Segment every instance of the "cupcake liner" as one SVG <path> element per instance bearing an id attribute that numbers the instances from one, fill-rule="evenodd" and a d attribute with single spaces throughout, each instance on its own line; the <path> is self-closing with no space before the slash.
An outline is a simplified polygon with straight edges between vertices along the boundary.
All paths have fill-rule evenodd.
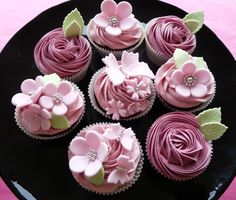
<path id="1" fill-rule="evenodd" d="M 210 105 L 213 100 L 215 96 L 216 88 L 216 82 L 214 82 L 214 92 L 211 96 L 209 100 L 195 107 L 191 108 L 180 108 L 172 106 L 172 105 L 165 101 L 163 97 L 157 92 L 156 92 L 158 97 L 164 106 L 169 109 L 173 111 L 183 111 L 190 112 L 194 113 L 204 109 L 208 106 Z"/>
<path id="2" fill-rule="evenodd" d="M 92 77 L 90 81 L 88 89 L 88 93 L 91 104 L 95 110 L 101 114 L 105 117 L 109 119 L 112 119 L 112 117 L 111 115 L 107 115 L 105 111 L 100 107 L 98 102 L 97 101 L 96 97 L 94 93 L 93 87 L 96 79 L 99 74 L 106 68 L 104 67 L 100 69 L 99 69 Z M 156 96 L 156 92 L 155 87 L 153 81 L 151 84 L 151 96 L 148 98 L 149 102 L 149 106 L 145 111 L 137 113 L 126 118 L 121 117 L 119 120 L 128 121 L 132 120 L 137 119 L 147 114 L 151 109 L 155 101 Z"/>
<path id="3" fill-rule="evenodd" d="M 24 133 L 32 138 L 42 140 L 51 140 L 63 137 L 67 135 L 73 131 L 77 126 L 79 124 L 83 117 L 85 112 L 85 100 L 83 92 L 78 88 L 75 84 L 71 83 L 76 90 L 79 91 L 81 98 L 82 96 L 84 106 L 83 106 L 82 110 L 83 109 L 81 114 L 77 121 L 73 124 L 67 129 L 60 132 L 56 133 L 53 135 L 36 135 L 29 132 L 22 124 L 19 119 L 19 112 L 20 108 L 16 107 L 15 111 L 14 116 L 16 123 L 18 126 Z"/>
<path id="4" fill-rule="evenodd" d="M 140 159 L 136 168 L 135 173 L 132 179 L 133 180 L 131 180 L 123 185 L 122 185 L 115 190 L 116 191 L 110 192 L 100 192 L 93 190 L 89 188 L 88 188 L 78 181 L 76 180 L 79 185 L 86 190 L 100 195 L 107 196 L 111 195 L 118 194 L 126 190 L 132 186 L 138 179 L 139 178 L 143 168 L 144 160 L 144 154 L 142 148 L 142 147 L 139 141 L 138 142 L 140 150 Z M 103 122 L 99 122 L 87 126 L 80 131 L 81 132 L 82 132 L 89 128 L 93 126 L 100 125 L 105 125 L 103 124 L 110 125 L 115 123 Z M 79 133 L 76 135 L 79 136 Z M 136 139 L 138 140 L 137 137 Z"/>
<path id="5" fill-rule="evenodd" d="M 173 181 L 180 181 L 178 182 L 184 181 L 188 181 L 193 179 L 200 175 L 204 172 L 205 172 L 205 171 L 209 165 L 212 159 L 213 153 L 213 146 L 211 142 L 209 142 L 211 146 L 211 153 L 209 162 L 206 168 L 205 168 L 201 171 L 200 172 L 195 174 L 194 176 L 181 179 L 176 179 L 172 177 L 170 177 L 161 172 L 161 170 L 157 169 L 152 162 L 149 156 L 148 149 L 147 151 L 148 147 L 148 140 L 147 142 L 149 134 L 149 133 L 152 128 L 152 126 L 153 126 L 155 122 L 154 122 L 149 129 L 146 137 L 145 146 L 145 152 L 147 156 L 149 162 L 154 170 L 161 175 L 166 178 Z"/>
<path id="6" fill-rule="evenodd" d="M 89 33 L 88 33 L 87 34 L 89 40 L 96 49 L 100 56 L 103 57 L 107 56 L 111 53 L 113 53 L 116 58 L 119 59 L 120 59 L 124 50 L 125 50 L 129 52 L 135 52 L 142 43 L 144 39 L 145 33 L 143 28 L 141 26 L 142 30 L 142 36 L 138 42 L 138 43 L 132 46 L 133 47 L 128 47 L 124 49 L 114 50 L 108 49 L 105 47 L 100 46 L 93 41 L 90 36 Z M 88 28 L 90 26 L 91 22 L 91 19 L 88 25 Z M 87 29 L 87 33 L 88 31 L 89 29 L 89 28 Z"/>

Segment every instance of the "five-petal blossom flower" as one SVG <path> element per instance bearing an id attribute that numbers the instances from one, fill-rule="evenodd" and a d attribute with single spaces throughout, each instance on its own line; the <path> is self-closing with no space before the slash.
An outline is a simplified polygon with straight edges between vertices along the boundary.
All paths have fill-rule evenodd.
<path id="1" fill-rule="evenodd" d="M 121 115 L 121 117 L 125 117 L 127 113 L 127 111 L 124 107 L 124 103 L 120 102 L 122 101 L 117 101 L 113 99 L 108 102 L 109 103 L 109 107 L 106 108 L 106 113 L 107 115 L 111 115 L 112 113 L 112 119 L 115 120 L 119 120 Z"/>

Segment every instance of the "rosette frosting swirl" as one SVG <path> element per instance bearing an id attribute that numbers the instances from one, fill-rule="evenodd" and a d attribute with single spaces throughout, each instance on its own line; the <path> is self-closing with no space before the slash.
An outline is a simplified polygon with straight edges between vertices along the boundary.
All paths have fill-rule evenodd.
<path id="1" fill-rule="evenodd" d="M 62 28 L 58 28 L 53 30 L 48 33 L 43 37 L 41 39 L 37 44 L 34 50 L 34 55 L 35 61 L 37 65 L 42 72 L 46 74 L 57 73 L 61 77 L 65 77 L 73 75 L 81 71 L 85 66 L 89 64 L 91 57 L 91 48 L 89 42 L 82 36 L 73 37 L 67 38 L 65 37 Z"/>
<path id="2" fill-rule="evenodd" d="M 147 31 L 147 38 L 149 42 L 153 49 L 154 49 L 162 55 L 169 57 L 171 57 L 173 54 L 176 48 L 179 48 L 184 50 L 191 54 L 195 48 L 196 44 L 196 39 L 194 34 L 190 32 L 191 31 L 187 28 L 182 19 L 179 18 L 174 16 L 167 16 L 163 17 L 160 17 L 153 20 L 152 20 L 148 26 Z"/>
<path id="3" fill-rule="evenodd" d="M 155 168 L 162 174 L 166 177 L 177 180 L 183 180 L 190 179 L 198 175 L 204 171 L 210 162 L 212 150 L 211 148 L 211 144 L 207 142 L 202 134 L 199 130 L 200 126 L 196 119 L 194 115 L 190 113 L 178 112 L 173 112 L 164 115 L 158 118 L 154 123 L 150 129 L 147 136 L 147 141 L 146 145 L 148 157 Z"/>

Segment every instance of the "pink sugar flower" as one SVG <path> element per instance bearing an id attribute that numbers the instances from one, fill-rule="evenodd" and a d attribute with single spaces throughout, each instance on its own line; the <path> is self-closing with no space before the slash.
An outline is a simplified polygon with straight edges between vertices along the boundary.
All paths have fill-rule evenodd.
<path id="1" fill-rule="evenodd" d="M 68 109 L 68 107 L 72 105 L 77 100 L 77 96 L 75 92 L 74 93 L 74 89 L 71 85 L 71 84 L 65 81 L 62 81 L 57 87 L 54 83 L 49 83 L 44 86 L 43 91 L 45 95 L 41 96 L 39 100 L 39 104 L 44 108 L 48 109 L 48 110 L 52 109 L 52 113 L 56 115 L 63 115 L 67 113 Z"/>
<path id="2" fill-rule="evenodd" d="M 108 151 L 108 147 L 106 143 L 102 141 L 101 137 L 99 135 L 96 131 L 91 130 L 91 131 L 86 134 L 84 139 L 84 137 L 79 136 L 72 140 L 69 147 L 71 151 L 71 152 L 76 155 L 72 157 L 69 162 L 69 166 L 72 171 L 76 173 L 80 173 L 84 172 L 86 177 L 91 177 L 97 174 L 102 167 L 102 163 L 107 159 Z"/>
<path id="3" fill-rule="evenodd" d="M 124 107 L 124 103 L 120 102 L 122 101 L 117 101 L 113 99 L 108 102 L 110 107 L 107 107 L 106 110 L 107 112 L 106 113 L 107 115 L 111 115 L 112 113 L 112 119 L 115 120 L 119 120 L 121 115 L 121 117 L 125 117 L 127 113 L 127 111 Z"/>
<path id="4" fill-rule="evenodd" d="M 44 130 L 49 130 L 51 126 L 50 120 L 51 116 L 49 112 L 45 109 L 40 108 L 40 106 L 36 104 L 31 104 L 28 109 L 25 109 L 22 113 L 22 115 L 23 119 L 27 122 L 30 131 L 37 131 L 41 129 Z"/>
<path id="5" fill-rule="evenodd" d="M 197 69 L 196 65 L 191 61 L 186 61 L 183 65 L 181 69 L 176 69 L 178 70 L 174 71 L 171 77 L 172 80 L 175 85 L 175 89 L 178 94 L 183 97 L 187 97 L 192 96 L 198 98 L 204 97 L 207 93 L 207 84 L 211 78 L 211 75 L 209 70 L 205 68 L 203 68 Z"/>
<path id="6" fill-rule="evenodd" d="M 132 172 L 134 169 L 134 161 L 129 159 L 129 157 L 124 155 L 120 155 L 117 160 L 117 168 L 111 172 L 107 179 L 108 184 L 109 183 L 112 183 L 117 184 L 119 181 L 122 185 L 123 184 L 126 182 L 130 181 L 131 178 L 128 175 L 128 173 Z"/>
<path id="7" fill-rule="evenodd" d="M 110 35 L 117 36 L 121 34 L 122 32 L 127 30 L 133 27 L 137 22 L 132 13 L 132 8 L 131 4 L 125 1 L 119 2 L 121 3 L 116 4 L 116 2 L 112 0 L 104 0 L 101 5 L 101 10 L 102 12 L 96 15 L 93 20 L 96 25 L 102 28 L 105 28 L 106 32 L 110 34 Z"/>

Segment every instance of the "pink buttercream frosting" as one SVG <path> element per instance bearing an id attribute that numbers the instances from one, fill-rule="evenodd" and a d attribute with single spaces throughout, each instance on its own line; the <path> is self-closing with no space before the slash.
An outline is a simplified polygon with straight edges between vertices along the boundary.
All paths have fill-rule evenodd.
<path id="1" fill-rule="evenodd" d="M 188 62 L 185 67 L 186 74 L 183 74 L 180 78 L 184 79 L 177 82 L 176 73 L 181 69 L 177 69 L 173 58 L 169 59 L 166 63 L 159 68 L 156 74 L 155 85 L 157 91 L 161 98 L 169 104 L 177 108 L 192 108 L 200 105 L 207 102 L 210 102 L 215 92 L 215 82 L 214 78 L 212 74 L 209 70 L 207 66 L 200 70 L 192 68 L 192 57 L 190 57 Z M 188 76 L 193 80 L 195 85 L 188 85 L 185 81 Z M 184 93 L 186 90 L 187 94 L 183 93 L 184 92 L 179 91 L 180 86 L 185 88 Z M 203 92 L 201 88 L 197 87 L 200 80 L 204 90 Z M 205 79 L 205 71 L 207 71 L 207 79 Z M 204 74 L 201 72 L 204 71 Z M 191 90 L 193 91 L 191 94 Z M 184 83 L 179 82 L 181 81 Z M 186 86 L 183 85 L 186 84 Z"/>
<path id="2" fill-rule="evenodd" d="M 196 119 L 194 115 L 190 113 L 178 112 L 173 112 L 164 115 L 158 118 L 153 124 L 149 130 L 146 141 L 146 148 L 148 156 L 151 162 L 156 169 L 163 175 L 171 179 L 179 180 L 183 180 L 190 179 L 200 174 L 205 170 L 208 165 L 210 161 L 212 152 L 212 148 L 210 143 L 206 141 L 203 135 L 199 130 L 200 126 Z"/>
<path id="3" fill-rule="evenodd" d="M 147 24 L 146 32 L 147 38 L 149 43 L 154 50 L 160 54 L 168 58 L 170 58 L 173 54 L 176 48 L 178 48 L 182 49 L 186 51 L 190 54 L 194 51 L 196 44 L 196 38 L 194 34 L 190 32 L 190 31 L 186 26 L 184 23 L 183 19 L 179 18 L 175 16 L 164 16 L 166 17 L 161 17 L 154 19 Z"/>
<path id="4" fill-rule="evenodd" d="M 88 66 L 91 58 L 91 53 L 92 53 L 90 45 L 87 39 L 82 36 L 71 37 L 67 38 L 64 35 L 62 28 L 57 28 L 44 35 L 37 44 L 34 50 L 34 57 L 36 64 L 41 71 L 45 74 L 57 73 L 61 77 L 68 77 L 76 74 L 80 72 L 83 68 Z"/>
<path id="5" fill-rule="evenodd" d="M 90 126 L 82 130 L 72 141 L 69 147 L 68 155 L 70 168 L 75 179 L 85 188 L 89 190 L 95 191 L 99 193 L 112 193 L 119 190 L 120 188 L 125 187 L 135 178 L 136 169 L 140 167 L 139 164 L 141 157 L 141 151 L 139 143 L 131 129 L 127 129 L 123 128 L 120 124 L 108 124 L 102 123 L 100 124 L 90 125 Z M 106 147 L 106 158 L 102 160 L 102 164 L 104 171 L 104 179 L 101 185 L 96 185 L 89 181 L 88 177 L 86 175 L 86 169 L 85 172 L 78 173 L 74 171 L 72 160 L 76 156 L 80 156 L 80 153 L 73 153 L 77 147 L 75 146 L 80 144 L 75 142 L 79 138 L 86 138 L 88 134 L 91 134 L 91 131 L 96 133 L 100 138 L 102 143 L 104 143 Z M 111 177 L 119 167 L 118 160 L 121 156 L 129 158 L 129 162 L 132 162 L 132 167 L 127 171 L 124 170 L 117 173 L 120 173 L 118 177 L 116 176 Z M 121 141 L 125 134 L 126 140 L 129 140 L 131 145 L 129 151 L 127 148 Z M 108 131 L 116 131 L 117 137 L 113 136 L 113 138 L 108 136 Z M 95 143 L 91 139 L 88 143 Z M 97 158 L 101 157 L 97 152 Z M 124 135 L 117 136 L 122 133 Z M 81 162 L 77 165 L 82 164 Z M 124 132 L 128 131 L 129 133 Z"/>

